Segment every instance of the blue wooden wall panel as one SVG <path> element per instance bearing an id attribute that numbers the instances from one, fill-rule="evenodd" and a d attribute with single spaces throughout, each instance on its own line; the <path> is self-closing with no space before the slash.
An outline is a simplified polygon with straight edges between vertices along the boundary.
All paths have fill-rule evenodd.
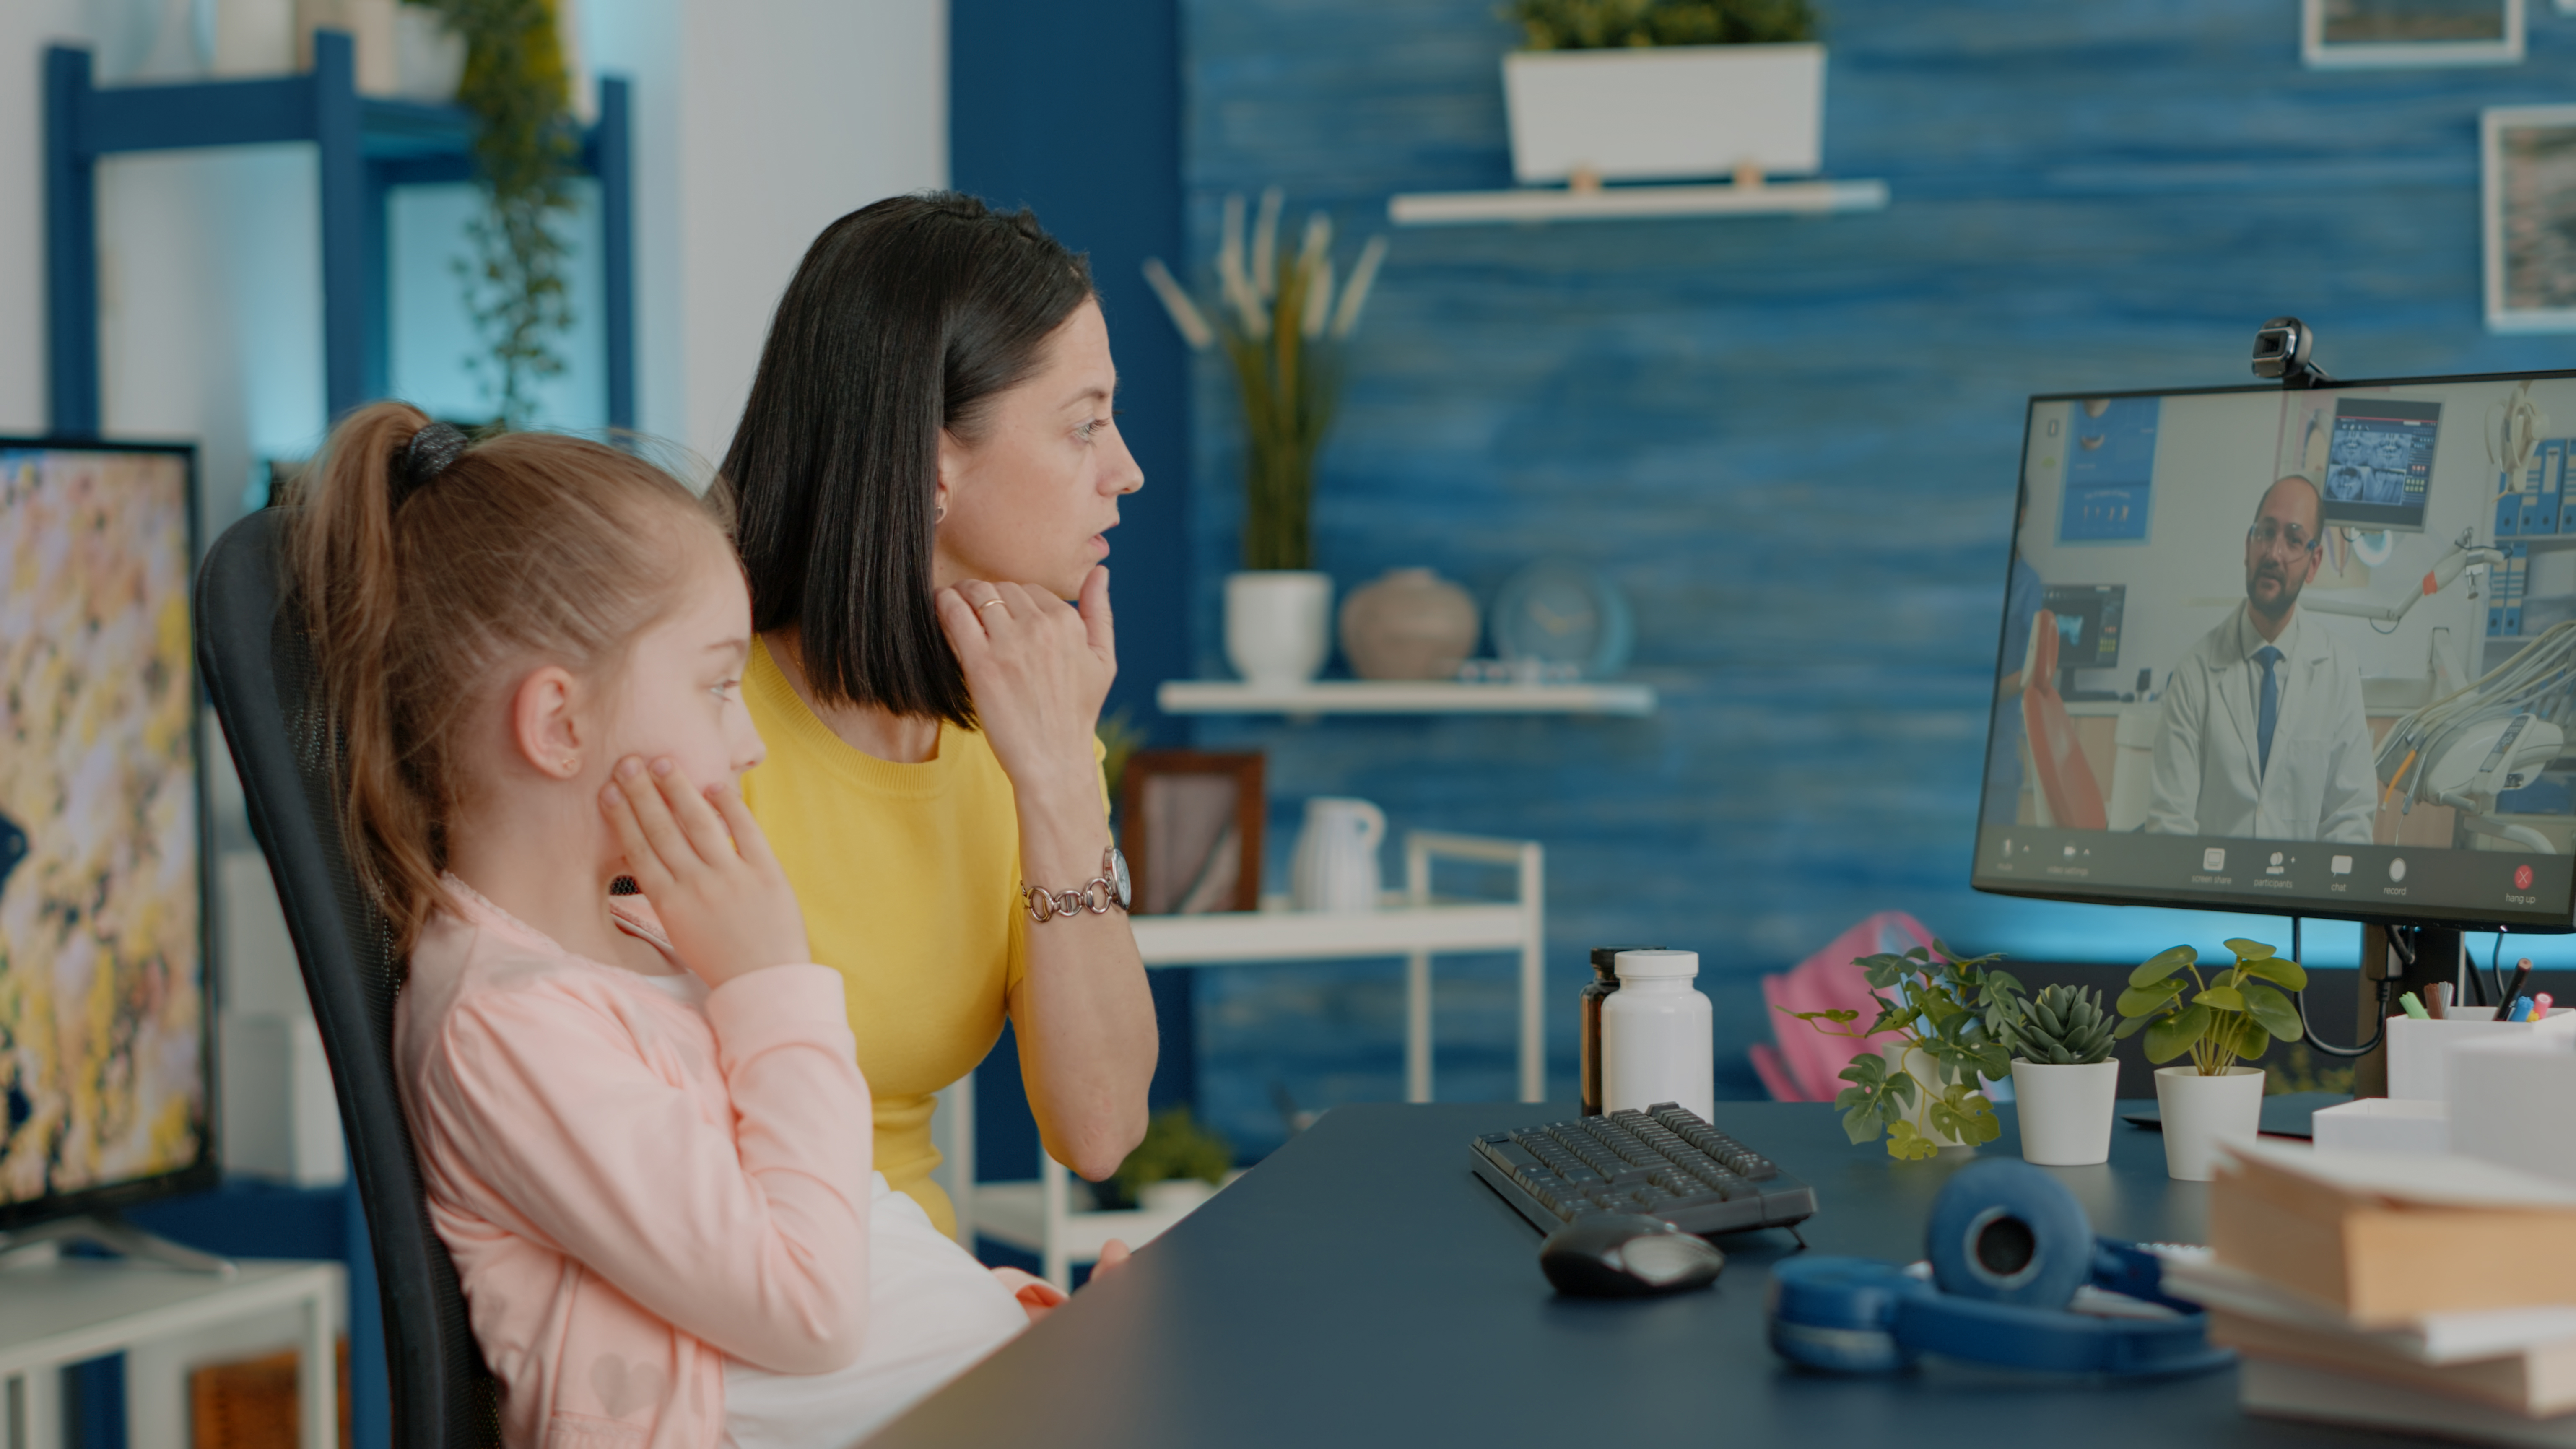
<path id="1" fill-rule="evenodd" d="M 1962 943 L 2054 958 L 2123 958 L 2222 931 L 2213 918 L 2009 901 L 1966 888 L 2024 399 L 2031 392 L 2240 383 L 2258 322 L 2291 311 L 2320 327 L 2320 362 L 2347 377 L 2573 365 L 2566 338 L 2489 336 L 2479 322 L 2477 110 L 2576 93 L 2576 19 L 2533 6 L 2528 64 L 2505 68 L 2320 73 L 2299 67 L 2294 0 L 1993 0 L 1973 5 L 1831 0 L 1826 157 L 1830 175 L 1887 178 L 1894 203 L 1871 215 L 1401 230 L 1362 334 L 1316 502 L 1319 562 L 1348 590 L 1389 567 L 1429 563 L 1488 600 L 1511 571 L 1542 555 L 1584 560 L 1615 578 L 1637 611 L 1636 672 L 1665 693 L 1652 720 L 1207 720 L 1201 744 L 1266 749 L 1283 862 L 1302 796 L 1353 793 L 1382 802 L 1395 824 L 1535 837 L 1549 846 L 1553 1085 L 1567 1091 L 1572 1003 L 1586 944 L 1648 937 L 1704 952 L 1703 985 L 1720 1004 L 1723 1088 L 1755 1091 L 1740 1048 L 1769 1032 L 1754 985 L 1875 908 L 1906 908 Z M 1351 233 L 1383 229 L 1388 194 L 1509 184 L 1498 60 L 1514 39 L 1490 0 L 1183 0 L 1185 208 L 1193 261 L 1211 256 L 1224 194 L 1284 184 L 1292 221 L 1323 206 Z M 1272 1081 L 1307 1105 L 1395 1093 L 1400 997 L 1385 969 L 1212 972 L 1202 991 L 1203 1090 L 1220 1121 L 1255 1145 L 1277 1138 Z M 1239 424 L 1222 367 L 1203 358 L 1196 373 L 1190 556 L 1196 670 L 1222 678 L 1219 590 L 1237 555 Z M 1508 962 L 1490 962 L 1441 997 L 1443 1096 L 1508 1091 Z"/>

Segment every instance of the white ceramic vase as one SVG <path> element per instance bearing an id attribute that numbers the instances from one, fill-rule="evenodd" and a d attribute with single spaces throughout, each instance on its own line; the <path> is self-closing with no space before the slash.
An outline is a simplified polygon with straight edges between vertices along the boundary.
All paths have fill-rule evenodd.
<path id="1" fill-rule="evenodd" d="M 1291 863 L 1292 899 L 1296 909 L 1329 912 L 1362 912 L 1376 910 L 1381 884 L 1379 852 L 1387 830 L 1384 813 L 1366 800 L 1317 796 L 1307 801 L 1303 828 Z"/>
<path id="2" fill-rule="evenodd" d="M 1507 115 L 1516 182 L 1526 185 L 1567 181 L 1580 175 L 1599 180 L 1666 181 L 1731 175 L 1748 166 L 1767 175 L 1806 175 L 1820 171 L 1825 49 L 1816 43 L 1622 48 L 1513 53 L 1503 58 Z"/>
<path id="3" fill-rule="evenodd" d="M 2186 1064 L 2157 1070 L 2155 1077 L 2169 1176 L 2176 1180 L 2205 1181 L 2213 1178 L 2219 1142 L 2250 1140 L 2258 1135 L 2265 1078 L 2262 1068 L 2240 1065 L 2219 1076 L 2201 1076 L 2193 1065 Z"/>
<path id="4" fill-rule="evenodd" d="M 1289 690 L 1310 682 L 1326 662 L 1331 644 L 1331 580 L 1328 574 L 1314 571 L 1265 570 L 1234 572 L 1225 579 L 1225 648 L 1229 663 L 1243 679 L 1260 689 Z"/>
<path id="5" fill-rule="evenodd" d="M 1945 1090 L 1939 1079 L 1937 1064 L 1929 1051 L 1900 1042 L 1881 1045 L 1880 1053 L 1890 1072 L 1903 1070 L 1913 1077 L 1918 1089 L 1914 1103 L 1903 1115 L 1922 1135 L 1941 1148 L 1970 1147 L 1974 1145 L 1930 1126 L 1929 1104 Z"/>
<path id="6" fill-rule="evenodd" d="M 2024 1160 L 2039 1165 L 2076 1166 L 2107 1162 L 2120 1065 L 2114 1060 L 2083 1064 L 2041 1064 L 2016 1058 L 2011 1065 Z"/>

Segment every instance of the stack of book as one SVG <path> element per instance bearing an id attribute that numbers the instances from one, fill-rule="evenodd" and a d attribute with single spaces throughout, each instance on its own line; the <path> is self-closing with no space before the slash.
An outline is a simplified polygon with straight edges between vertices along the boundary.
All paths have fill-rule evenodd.
<path id="1" fill-rule="evenodd" d="M 2209 1338 L 2241 1352 L 2241 1402 L 2252 1413 L 2421 1432 L 2488 1443 L 2576 1447 L 2576 1186 L 2469 1158 L 2308 1148 L 2261 1142 L 2231 1146 L 2211 1190 L 2210 1249 L 2170 1251 L 2164 1277 L 2169 1290 L 2209 1308 Z"/>

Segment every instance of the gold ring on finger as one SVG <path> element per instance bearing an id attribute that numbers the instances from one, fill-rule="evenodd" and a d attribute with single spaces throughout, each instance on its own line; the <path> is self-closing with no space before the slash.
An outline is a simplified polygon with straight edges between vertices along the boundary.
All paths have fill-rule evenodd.
<path id="1" fill-rule="evenodd" d="M 989 608 L 1004 605 L 1006 601 L 1001 598 L 997 598 L 987 601 L 979 607 L 982 608 Z"/>

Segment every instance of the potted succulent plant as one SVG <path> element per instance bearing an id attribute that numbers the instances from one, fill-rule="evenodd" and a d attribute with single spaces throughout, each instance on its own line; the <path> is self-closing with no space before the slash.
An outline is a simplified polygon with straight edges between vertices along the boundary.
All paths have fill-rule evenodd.
<path id="1" fill-rule="evenodd" d="M 2122 1038 L 2144 1030 L 2148 1060 L 2163 1064 L 2189 1052 L 2190 1065 L 2159 1068 L 2156 1081 L 2169 1176 L 2184 1180 L 2209 1180 L 2214 1173 L 2216 1143 L 2223 1138 L 2250 1138 L 2258 1132 L 2265 1076 L 2261 1068 L 2242 1064 L 2259 1058 L 2274 1040 L 2297 1041 L 2305 1034 L 2296 1008 L 2283 990 L 2303 990 L 2306 976 L 2298 963 L 2277 956 L 2272 945 L 2232 938 L 2225 943 L 2235 958 L 2229 967 L 2204 978 L 2194 949 L 2178 945 L 2156 954 L 2135 969 L 2116 1006 L 2125 1019 L 2116 1034 Z"/>
<path id="2" fill-rule="evenodd" d="M 1224 1182 L 1233 1162 L 1233 1147 L 1224 1137 L 1195 1122 L 1188 1106 L 1174 1106 L 1151 1114 L 1144 1138 L 1108 1180 L 1091 1185 L 1095 1201 L 1102 1209 L 1144 1208 L 1157 1211 L 1187 1211 L 1210 1196 Z"/>
<path id="3" fill-rule="evenodd" d="M 1962 959 L 1937 938 L 1931 948 L 1857 958 L 1880 1012 L 1866 1030 L 1851 1030 L 1861 1013 L 1848 1009 L 1786 1013 L 1826 1034 L 1864 1039 L 1887 1037 L 1876 1055 L 1857 1056 L 1839 1076 L 1855 1084 L 1835 1097 L 1849 1139 L 1857 1145 L 1885 1132 L 1889 1155 L 1901 1159 L 1928 1158 L 1946 1146 L 1973 1146 L 1996 1139 L 2002 1127 L 1980 1085 L 2008 1073 L 2011 1058 L 1990 1024 L 2010 1012 L 2022 988 L 2015 977 L 1991 966 L 2001 955 Z"/>
<path id="4" fill-rule="evenodd" d="M 2112 1059 L 2114 1024 L 2096 991 L 2058 984 L 1997 1011 L 1996 1033 L 2009 1049 L 2024 1159 L 2042 1165 L 2091 1165 L 2107 1161 L 2120 1070 Z"/>
<path id="5" fill-rule="evenodd" d="M 1504 81 L 1516 180 L 1525 185 L 1567 181 L 1582 189 L 1607 180 L 1673 180 L 1729 175 L 1756 185 L 1764 175 L 1810 174 L 1820 170 L 1825 49 L 1814 41 L 1817 17 L 1807 0 L 1515 0 L 1504 12 L 1522 26 L 1527 48 L 1504 57 Z"/>
<path id="6" fill-rule="evenodd" d="M 1383 235 L 1366 242 L 1337 293 L 1330 218 L 1312 213 L 1293 259 L 1278 246 L 1283 192 L 1274 186 L 1265 191 L 1247 235 L 1244 197 L 1227 197 L 1216 264 L 1217 299 L 1202 308 L 1158 257 L 1145 262 L 1144 273 L 1180 332 L 1195 351 L 1221 346 L 1233 371 L 1247 433 L 1242 569 L 1225 580 L 1225 641 L 1228 660 L 1242 677 L 1258 686 L 1284 690 L 1310 681 L 1330 654 L 1330 576 L 1314 569 L 1310 508 L 1315 464 L 1338 401 L 1343 345 L 1355 330 L 1386 252 Z"/>

